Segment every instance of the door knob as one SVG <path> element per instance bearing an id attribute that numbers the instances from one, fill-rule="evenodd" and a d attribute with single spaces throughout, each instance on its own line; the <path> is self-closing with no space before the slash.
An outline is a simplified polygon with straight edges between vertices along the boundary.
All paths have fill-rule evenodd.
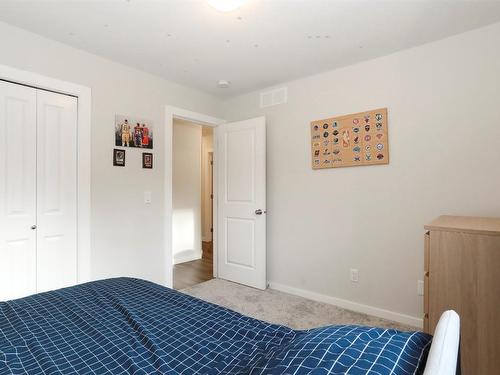
<path id="1" fill-rule="evenodd" d="M 267 212 L 260 209 L 257 209 L 255 212 L 256 215 L 263 215 L 261 214 L 265 213 Z"/>
<path id="2" fill-rule="evenodd" d="M 31 228 L 33 230 L 37 229 L 37 226 L 36 225 L 32 225 Z"/>

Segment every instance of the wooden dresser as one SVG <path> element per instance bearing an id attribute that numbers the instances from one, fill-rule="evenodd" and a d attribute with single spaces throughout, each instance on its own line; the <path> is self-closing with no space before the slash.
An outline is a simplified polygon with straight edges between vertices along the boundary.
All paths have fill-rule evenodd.
<path id="1" fill-rule="evenodd" d="M 424 267 L 425 272 L 424 285 L 424 331 L 433 333 L 441 313 L 446 310 L 453 309 L 461 316 L 461 359 L 462 375 L 480 375 L 500 374 L 500 218 L 489 218 L 446 216 L 441 216 L 424 227 L 426 231 L 425 236 Z"/>

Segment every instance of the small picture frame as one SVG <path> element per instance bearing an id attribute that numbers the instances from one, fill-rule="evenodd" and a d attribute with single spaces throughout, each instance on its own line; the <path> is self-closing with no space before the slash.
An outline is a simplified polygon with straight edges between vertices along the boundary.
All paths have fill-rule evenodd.
<path id="1" fill-rule="evenodd" d="M 152 169 L 153 167 L 153 154 L 151 153 L 142 153 L 142 167 L 146 169 Z"/>
<path id="2" fill-rule="evenodd" d="M 125 165 L 125 150 L 119 149 L 114 149 L 113 152 L 113 166 L 119 166 L 124 167 Z"/>

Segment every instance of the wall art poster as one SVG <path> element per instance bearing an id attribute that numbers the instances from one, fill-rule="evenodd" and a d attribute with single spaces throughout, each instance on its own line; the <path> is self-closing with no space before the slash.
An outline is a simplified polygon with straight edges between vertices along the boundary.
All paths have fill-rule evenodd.
<path id="1" fill-rule="evenodd" d="M 388 120 L 387 115 L 387 107 L 364 112 L 312 121 L 311 125 L 311 139 L 312 169 L 318 169 L 383 164 L 389 164 Z"/>
<path id="2" fill-rule="evenodd" d="M 115 115 L 115 146 L 120 147 L 128 147 L 149 149 L 153 149 L 153 125 L 150 120 L 129 116 L 119 115 Z"/>

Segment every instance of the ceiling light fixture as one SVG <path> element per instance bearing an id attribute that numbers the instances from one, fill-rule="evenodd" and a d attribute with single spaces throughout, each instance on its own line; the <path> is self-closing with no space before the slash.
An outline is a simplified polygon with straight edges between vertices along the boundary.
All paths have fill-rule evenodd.
<path id="1" fill-rule="evenodd" d="M 228 88 L 230 84 L 231 83 L 227 80 L 222 79 L 218 81 L 217 86 L 220 88 Z"/>
<path id="2" fill-rule="evenodd" d="M 230 12 L 235 10 L 241 7 L 248 0 L 207 0 L 207 2 L 210 6 L 219 11 L 224 12 Z"/>

